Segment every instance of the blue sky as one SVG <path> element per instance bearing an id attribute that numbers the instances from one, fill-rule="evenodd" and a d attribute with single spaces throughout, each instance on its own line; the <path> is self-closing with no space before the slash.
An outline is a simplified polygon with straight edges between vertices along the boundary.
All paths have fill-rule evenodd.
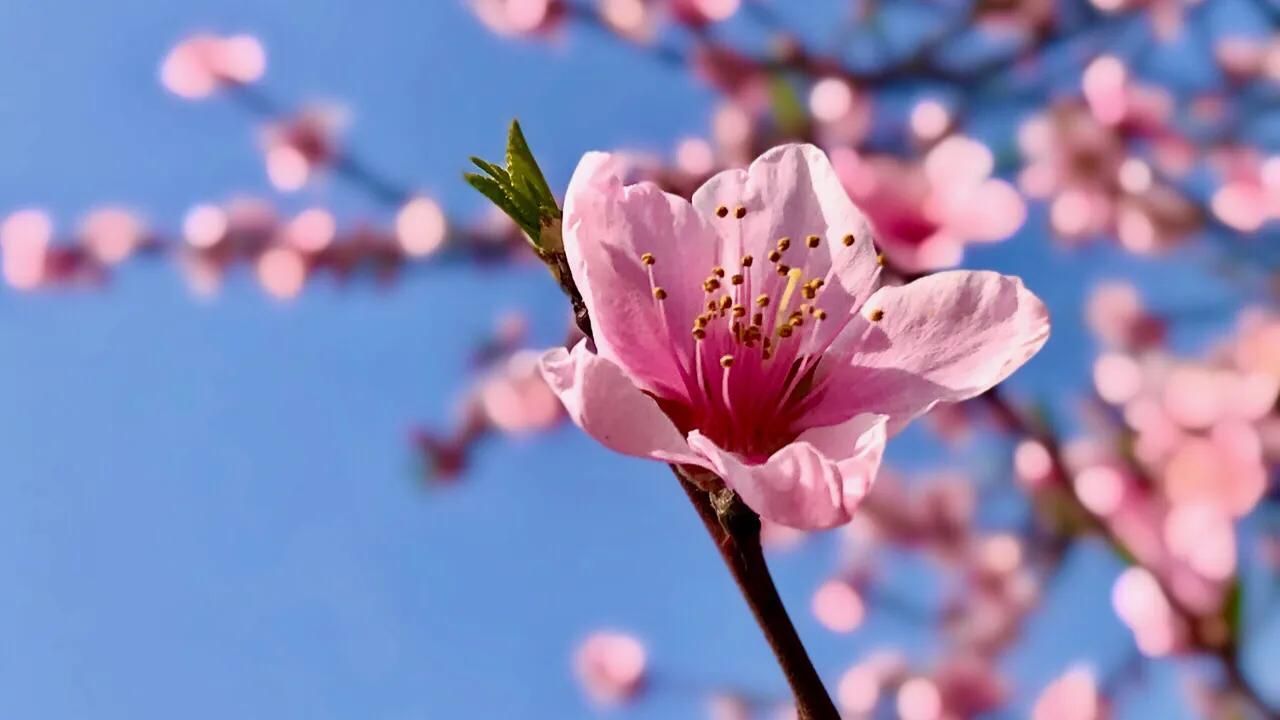
<path id="1" fill-rule="evenodd" d="M 462 488 L 426 494 L 417 483 L 405 432 L 413 422 L 447 423 L 469 349 L 506 308 L 530 309 L 543 341 L 560 331 L 562 301 L 540 270 L 428 269 L 388 289 L 319 285 L 284 307 L 238 277 L 213 301 L 194 299 L 171 266 L 144 261 L 131 264 L 107 291 L 23 296 L 0 290 L 0 449 L 5 461 L 0 500 L 0 716 L 16 718 L 366 718 L 382 720 L 591 717 L 568 671 L 568 653 L 584 632 L 603 625 L 633 630 L 648 641 L 660 691 L 620 717 L 697 718 L 697 688 L 731 686 L 782 697 L 785 687 L 691 510 L 662 467 L 612 456 L 569 428 L 541 441 L 488 443 Z M 468 154 L 497 155 L 508 118 L 520 116 L 555 185 L 562 185 L 582 151 L 624 145 L 664 151 L 683 135 L 703 133 L 712 96 L 681 74 L 588 33 L 543 46 L 498 40 L 477 26 L 459 2 L 388 3 L 282 0 L 44 2 L 0 4 L 0 158 L 0 209 L 45 206 L 66 223 L 98 202 L 124 202 L 171 229 L 189 205 L 245 192 L 269 193 L 249 118 L 227 102 L 184 103 L 163 93 L 155 80 L 158 60 L 173 41 L 194 29 L 256 32 L 269 48 L 268 90 L 290 103 L 331 98 L 353 109 L 348 140 L 357 152 L 405 184 L 431 192 L 459 215 L 482 207 L 458 178 Z M 1070 257 L 1024 235 L 970 258 L 971 265 L 1024 273 L 1060 318 L 1050 348 L 1014 380 L 1014 390 L 1039 395 L 1078 381 L 1090 352 L 1077 319 L 1080 297 L 1094 277 L 1133 272 L 1171 305 L 1226 293 L 1191 271 L 1195 258 L 1159 271 L 1103 250 Z M 1036 688 L 1073 659 L 1122 662 L 1130 643 L 1106 605 L 1115 562 L 1088 545 L 1070 562 L 1067 592 L 1050 600 L 1027 647 L 1018 649 L 1015 674 Z M 894 639 L 923 650 L 922 633 L 885 620 L 845 639 L 822 632 L 806 611 L 809 596 L 835 562 L 830 538 L 776 562 L 779 583 L 822 670 L 831 679 L 867 649 Z M 337 208 L 344 219 L 385 218 L 386 211 L 335 180 L 279 202 L 288 207 L 317 202 Z M 894 455 L 901 460 L 924 447 L 919 434 L 907 436 Z M 911 464 L 937 467 L 943 458 L 934 450 Z M 1156 684 L 1172 681 L 1172 668 L 1155 668 Z"/>

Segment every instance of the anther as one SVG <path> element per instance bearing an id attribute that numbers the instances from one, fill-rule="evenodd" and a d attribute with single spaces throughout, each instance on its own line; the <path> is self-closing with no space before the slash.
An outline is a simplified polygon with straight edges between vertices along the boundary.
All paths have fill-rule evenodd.
<path id="1" fill-rule="evenodd" d="M 876 258 L 877 264 L 881 267 L 885 267 L 887 263 L 887 258 L 883 253 L 879 253 Z"/>
<path id="2" fill-rule="evenodd" d="M 652 266 L 655 262 L 654 254 L 646 252 L 647 253 L 642 254 L 640 259 L 642 264 L 646 266 Z"/>
<path id="3" fill-rule="evenodd" d="M 744 281 L 744 276 L 741 274 L 734 274 L 731 278 L 731 283 L 736 286 L 738 285 L 742 285 Z"/>
<path id="4" fill-rule="evenodd" d="M 742 219 L 746 214 L 746 208 L 742 206 L 738 206 L 734 212 L 735 218 Z"/>
<path id="5" fill-rule="evenodd" d="M 775 263 L 779 262 L 781 258 L 781 253 L 776 250 L 769 252 L 767 257 L 770 262 Z"/>
<path id="6" fill-rule="evenodd" d="M 706 307 L 709 312 L 715 312 L 718 308 L 718 302 L 714 299 L 712 299 L 707 301 Z"/>
<path id="7" fill-rule="evenodd" d="M 763 326 L 763 314 L 758 312 L 752 315 L 752 320 L 753 326 Z"/>
<path id="8" fill-rule="evenodd" d="M 726 369 L 732 366 L 734 362 L 734 357 L 731 355 L 725 355 L 721 357 L 719 362 L 721 367 Z"/>
<path id="9" fill-rule="evenodd" d="M 884 315 L 883 309 L 876 308 L 878 309 L 873 309 L 869 315 L 869 319 L 873 322 L 878 322 L 883 319 Z"/>
<path id="10" fill-rule="evenodd" d="M 762 308 L 767 307 L 770 303 L 770 297 L 766 294 L 762 294 L 757 297 L 755 302 L 757 306 Z"/>
<path id="11" fill-rule="evenodd" d="M 695 339 L 700 341 L 704 339 L 706 335 L 705 329 L 695 327 L 692 331 L 692 334 Z"/>
<path id="12" fill-rule="evenodd" d="M 745 268 L 752 266 L 753 262 L 753 256 L 749 255 L 745 255 L 741 260 L 741 266 Z"/>
<path id="13" fill-rule="evenodd" d="M 711 277 L 704 281 L 703 286 L 705 292 L 710 293 L 716 291 L 720 286 L 718 279 Z"/>
<path id="14" fill-rule="evenodd" d="M 777 241 L 777 248 L 778 252 L 784 252 L 789 249 L 791 242 L 790 237 L 783 237 Z"/>
<path id="15" fill-rule="evenodd" d="M 816 235 L 809 235 L 806 239 L 807 246 L 812 249 L 817 247 L 820 243 L 820 236 Z"/>
<path id="16" fill-rule="evenodd" d="M 726 217 L 729 211 L 726 206 L 721 205 L 716 208 L 715 213 L 718 217 L 722 218 Z"/>
<path id="17" fill-rule="evenodd" d="M 721 297 L 718 309 L 721 311 L 726 311 L 730 308 L 732 304 L 732 299 L 727 295 Z"/>
<path id="18" fill-rule="evenodd" d="M 843 244 L 847 247 L 852 246 L 855 241 L 854 235 L 850 234 L 846 234 L 842 239 Z"/>
<path id="19" fill-rule="evenodd" d="M 779 276 L 786 276 L 790 273 L 791 269 L 790 267 L 784 264 L 779 264 L 777 267 L 777 272 Z"/>
<path id="20" fill-rule="evenodd" d="M 827 319 L 827 312 L 822 309 L 817 309 L 812 313 L 817 320 L 821 321 Z"/>
<path id="21" fill-rule="evenodd" d="M 811 285 L 806 284 L 801 288 L 802 296 L 806 299 L 813 300 L 816 296 L 816 289 Z"/>
<path id="22" fill-rule="evenodd" d="M 719 266 L 715 266 L 712 270 L 713 275 L 718 278 L 723 278 L 725 275 L 725 270 Z"/>
<path id="23" fill-rule="evenodd" d="M 659 300 L 663 300 L 667 297 L 667 293 L 663 288 L 659 287 L 655 287 L 652 292 L 655 299 Z"/>
<path id="24" fill-rule="evenodd" d="M 777 335 L 781 338 L 789 338 L 792 334 L 792 328 L 788 325 L 782 325 L 777 328 Z"/>
<path id="25" fill-rule="evenodd" d="M 741 305 L 733 305 L 731 309 L 732 313 L 734 317 L 739 318 L 743 317 L 748 313 L 745 307 Z"/>

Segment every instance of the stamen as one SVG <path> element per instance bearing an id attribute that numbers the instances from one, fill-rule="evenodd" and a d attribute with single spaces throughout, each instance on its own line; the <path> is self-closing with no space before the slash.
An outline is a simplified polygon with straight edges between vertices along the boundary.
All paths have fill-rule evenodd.
<path id="1" fill-rule="evenodd" d="M 732 314 L 735 318 L 739 318 L 743 317 L 748 313 L 745 307 L 739 304 L 736 304 L 731 307 Z"/>
<path id="2" fill-rule="evenodd" d="M 770 262 L 775 263 L 779 262 L 781 258 L 781 254 L 778 250 L 773 250 L 768 253 L 767 257 Z"/>
<path id="3" fill-rule="evenodd" d="M 705 292 L 710 293 L 715 292 L 720 286 L 719 280 L 714 277 L 709 277 L 704 281 L 703 286 Z"/>
<path id="4" fill-rule="evenodd" d="M 729 211 L 726 206 L 721 205 L 716 208 L 715 213 L 718 217 L 722 218 L 726 217 Z"/>
<path id="5" fill-rule="evenodd" d="M 718 310 L 722 313 L 729 310 L 733 303 L 731 298 L 727 295 L 721 297 L 719 304 Z"/>
<path id="6" fill-rule="evenodd" d="M 775 325 L 780 325 L 787 311 L 790 302 L 802 275 L 801 269 L 790 269 L 785 273 L 782 272 L 782 266 L 779 267 L 780 274 L 785 274 L 788 278 L 788 282 L 778 307 L 777 315 L 775 319 Z"/>
<path id="7" fill-rule="evenodd" d="M 788 266 L 784 264 L 779 264 L 777 267 L 777 272 L 779 276 L 786 276 L 790 273 L 792 269 Z"/>
<path id="8" fill-rule="evenodd" d="M 751 267 L 753 263 L 753 256 L 749 255 L 744 255 L 741 260 L 741 266 L 745 268 Z"/>
<path id="9" fill-rule="evenodd" d="M 882 253 L 878 253 L 876 259 L 878 266 L 883 267 L 887 266 L 887 257 Z"/>
<path id="10" fill-rule="evenodd" d="M 742 285 L 744 281 L 744 276 L 741 274 L 734 274 L 731 278 L 731 283 L 736 286 Z"/>
<path id="11" fill-rule="evenodd" d="M 816 235 L 809 235 L 806 239 L 807 246 L 811 249 L 818 247 L 820 243 L 820 236 Z"/>
<path id="12" fill-rule="evenodd" d="M 666 291 L 660 287 L 654 287 L 652 292 L 654 298 L 660 301 L 666 299 L 667 295 Z"/>
<path id="13" fill-rule="evenodd" d="M 869 315 L 869 319 L 873 322 L 878 322 L 883 319 L 884 315 L 883 309 L 877 308 L 873 309 Z"/>
<path id="14" fill-rule="evenodd" d="M 820 321 L 827 319 L 827 312 L 822 309 L 816 309 L 812 312 L 815 318 Z"/>
<path id="15" fill-rule="evenodd" d="M 734 361 L 734 356 L 726 354 L 720 358 L 720 366 L 725 369 L 729 368 L 733 365 Z"/>
<path id="16" fill-rule="evenodd" d="M 712 268 L 712 273 L 715 277 L 719 278 L 723 278 L 725 275 L 725 271 L 721 266 L 716 266 Z"/>
<path id="17" fill-rule="evenodd" d="M 752 315 L 752 324 L 755 328 L 763 325 L 763 314 L 758 312 Z"/>
<path id="18" fill-rule="evenodd" d="M 742 206 L 739 206 L 735 209 L 734 214 L 736 219 L 741 219 L 745 217 L 746 213 L 746 208 Z"/>
<path id="19" fill-rule="evenodd" d="M 646 266 L 652 266 L 655 262 L 655 256 L 651 253 L 647 252 L 642 254 L 640 259 L 642 264 Z"/>
<path id="20" fill-rule="evenodd" d="M 776 248 L 779 253 L 785 252 L 789 249 L 791 242 L 790 237 L 781 237 L 777 242 Z"/>
<path id="21" fill-rule="evenodd" d="M 767 307 L 770 303 L 770 297 L 766 294 L 762 294 L 757 297 L 755 302 L 757 306 L 762 308 Z"/>
<path id="22" fill-rule="evenodd" d="M 852 246 L 856 240 L 853 234 L 846 234 L 842 239 L 843 244 L 847 247 Z"/>

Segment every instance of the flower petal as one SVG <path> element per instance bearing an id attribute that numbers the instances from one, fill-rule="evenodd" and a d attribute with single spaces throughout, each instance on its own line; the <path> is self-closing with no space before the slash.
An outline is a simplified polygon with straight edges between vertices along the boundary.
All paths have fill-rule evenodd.
<path id="1" fill-rule="evenodd" d="M 882 413 L 890 416 L 889 429 L 892 434 L 940 401 L 954 402 L 976 396 L 1007 378 L 1041 348 L 1049 336 L 1050 324 L 1046 306 L 1016 278 L 986 271 L 950 271 L 930 275 L 903 286 L 882 288 L 866 302 L 860 317 L 832 347 L 832 358 L 848 352 L 849 361 L 834 366 L 834 376 L 823 378 L 824 387 L 806 421 L 815 424 L 829 424 L 860 413 Z"/>
<path id="2" fill-rule="evenodd" d="M 623 454 L 680 463 L 707 464 L 691 451 L 685 439 L 652 398 L 639 390 L 616 364 L 587 349 L 588 341 L 582 340 L 570 352 L 560 347 L 544 353 L 539 363 L 539 369 L 550 387 L 564 405 L 571 419 L 589 435 L 607 447 Z"/>
<path id="3" fill-rule="evenodd" d="M 672 399 L 687 396 L 684 367 L 692 367 L 693 345 L 689 330 L 704 301 L 702 282 L 719 257 L 720 238 L 705 218 L 701 217 L 686 200 L 663 192 L 651 183 L 622 186 L 620 160 L 605 153 L 587 153 L 577 167 L 566 194 L 563 223 L 565 251 L 574 280 L 586 302 L 599 355 L 618 364 L 641 388 Z M 665 300 L 655 300 L 648 270 L 665 293 Z M 652 253 L 655 263 L 649 268 L 640 262 L 643 254 Z"/>
<path id="4" fill-rule="evenodd" d="M 736 267 L 744 254 L 756 259 L 749 276 L 754 293 L 770 293 L 776 302 L 785 282 L 766 259 L 781 238 L 790 238 L 789 247 L 781 253 L 780 264 L 801 269 L 805 280 L 817 278 L 826 282 L 815 304 L 833 317 L 843 317 L 858 306 L 875 290 L 879 270 L 872 226 L 864 214 L 849 197 L 826 154 L 814 145 L 788 144 L 766 151 L 745 170 L 726 170 L 710 178 L 693 196 L 693 205 L 713 222 L 725 239 L 724 267 Z M 837 328 L 833 323 L 829 331 L 822 331 L 811 341 L 821 346 Z M 820 238 L 817 247 L 810 248 L 806 241 L 811 235 Z M 844 245 L 847 235 L 854 239 L 852 245 Z M 741 218 L 736 217 L 739 206 L 745 211 Z M 721 207 L 728 211 L 722 219 L 719 215 Z"/>
<path id="5" fill-rule="evenodd" d="M 763 518 L 787 526 L 805 529 L 824 529 L 848 522 L 873 481 L 880 465 L 886 437 L 886 416 L 866 414 L 848 420 L 838 425 L 811 429 L 775 453 L 763 464 L 747 464 L 695 430 L 689 437 L 690 446 L 705 457 L 728 486 L 739 494 L 745 503 Z"/>

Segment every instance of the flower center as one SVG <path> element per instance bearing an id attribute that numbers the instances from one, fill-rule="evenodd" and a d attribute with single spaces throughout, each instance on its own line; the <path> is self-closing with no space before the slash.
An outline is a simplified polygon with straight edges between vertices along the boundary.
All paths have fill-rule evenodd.
<path id="1" fill-rule="evenodd" d="M 823 354 L 855 314 L 851 310 L 833 317 L 823 305 L 823 292 L 834 280 L 834 268 L 822 250 L 824 236 L 813 233 L 794 243 L 790 237 L 781 237 L 766 255 L 767 266 L 749 254 L 743 254 L 731 271 L 720 265 L 712 266 L 701 283 L 702 302 L 689 320 L 694 352 L 675 355 L 687 392 L 687 406 L 670 414 L 686 431 L 696 428 L 725 448 L 749 457 L 764 457 L 793 439 L 803 400 L 821 390 L 813 381 Z M 659 258 L 644 252 L 639 259 L 648 274 L 654 305 L 676 347 L 672 323 L 664 306 L 669 291 L 657 283 L 654 270 Z M 718 218 L 741 221 L 747 210 L 722 206 L 715 211 Z M 849 233 L 834 240 L 850 247 L 857 239 Z M 820 276 L 809 268 L 829 268 Z"/>

